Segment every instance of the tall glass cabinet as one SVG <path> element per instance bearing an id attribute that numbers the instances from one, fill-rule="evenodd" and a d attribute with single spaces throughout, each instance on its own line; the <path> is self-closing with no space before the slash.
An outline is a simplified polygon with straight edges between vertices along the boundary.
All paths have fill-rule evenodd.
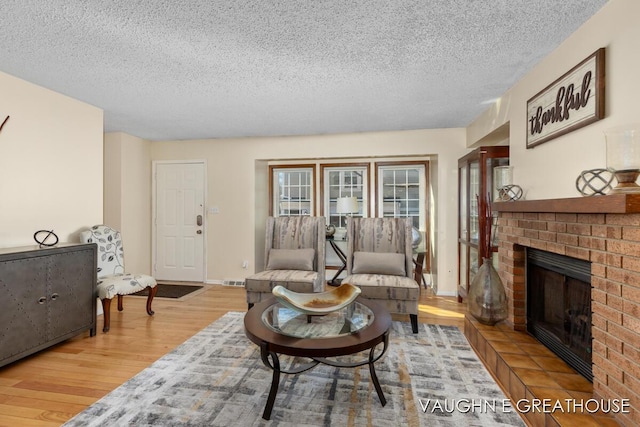
<path id="1" fill-rule="evenodd" d="M 491 200 L 496 200 L 498 191 L 493 182 L 493 169 L 498 166 L 505 166 L 509 164 L 509 146 L 493 146 L 491 147 L 479 147 L 458 160 L 459 186 L 458 190 L 459 202 L 458 264 L 458 302 L 462 302 L 466 296 L 469 286 L 482 262 L 479 250 L 485 243 L 485 231 L 480 229 L 479 213 L 486 211 L 486 195 L 490 194 Z M 492 243 L 494 264 L 497 263 L 497 247 Z"/>

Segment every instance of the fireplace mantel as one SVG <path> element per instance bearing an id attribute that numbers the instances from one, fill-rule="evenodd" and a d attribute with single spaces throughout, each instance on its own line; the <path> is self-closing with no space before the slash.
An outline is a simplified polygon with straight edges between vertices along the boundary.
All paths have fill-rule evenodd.
<path id="1" fill-rule="evenodd" d="M 608 213 L 617 214 L 640 213 L 640 194 L 620 194 L 618 195 L 594 196 L 588 197 L 534 200 L 523 200 L 507 202 L 496 202 L 492 204 L 493 210 L 500 212 L 561 213 Z"/>

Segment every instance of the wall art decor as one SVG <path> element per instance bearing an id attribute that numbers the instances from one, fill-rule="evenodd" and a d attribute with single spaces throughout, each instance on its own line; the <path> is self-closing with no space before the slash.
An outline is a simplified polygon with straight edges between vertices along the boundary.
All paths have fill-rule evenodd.
<path id="1" fill-rule="evenodd" d="M 2 129 L 5 125 L 8 120 L 9 120 L 10 116 L 6 116 L 6 117 L 2 122 L 0 125 L 0 132 Z"/>
<path id="2" fill-rule="evenodd" d="M 527 148 L 532 148 L 540 144 L 604 118 L 605 60 L 605 48 L 600 48 L 569 71 L 527 101 L 527 131 L 526 144 Z"/>

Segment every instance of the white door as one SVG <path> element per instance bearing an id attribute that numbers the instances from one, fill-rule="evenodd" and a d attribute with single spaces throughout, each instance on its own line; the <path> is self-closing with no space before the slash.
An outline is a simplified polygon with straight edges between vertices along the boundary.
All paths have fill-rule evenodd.
<path id="1" fill-rule="evenodd" d="M 155 201 L 154 208 L 155 220 L 154 277 L 159 280 L 188 281 L 204 282 L 204 231 L 205 227 L 204 190 L 205 182 L 203 162 L 168 163 L 155 162 Z"/>

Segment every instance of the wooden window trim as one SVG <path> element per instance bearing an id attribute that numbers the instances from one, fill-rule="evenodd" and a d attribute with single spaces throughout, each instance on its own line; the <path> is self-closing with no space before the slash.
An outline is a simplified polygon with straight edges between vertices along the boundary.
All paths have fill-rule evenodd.
<path id="1" fill-rule="evenodd" d="M 274 200 L 273 196 L 274 186 L 274 182 L 273 177 L 274 170 L 281 169 L 311 169 L 312 172 L 311 185 L 314 200 L 317 194 L 316 189 L 316 164 L 287 164 L 285 165 L 269 165 L 269 216 L 274 216 L 274 208 L 273 204 Z M 315 201 L 313 202 L 314 207 L 313 212 L 310 212 L 310 216 L 317 216 L 317 209 Z"/>
<path id="2" fill-rule="evenodd" d="M 325 199 L 324 195 L 325 187 L 324 182 L 325 184 L 325 169 L 334 169 L 362 168 L 366 168 L 367 180 L 367 184 L 369 188 L 367 188 L 367 207 L 366 205 L 367 216 L 370 216 L 371 212 L 371 200 L 369 200 L 370 192 L 370 163 L 366 162 L 360 163 L 328 163 L 320 165 L 320 207 L 319 211 L 324 215 Z"/>

